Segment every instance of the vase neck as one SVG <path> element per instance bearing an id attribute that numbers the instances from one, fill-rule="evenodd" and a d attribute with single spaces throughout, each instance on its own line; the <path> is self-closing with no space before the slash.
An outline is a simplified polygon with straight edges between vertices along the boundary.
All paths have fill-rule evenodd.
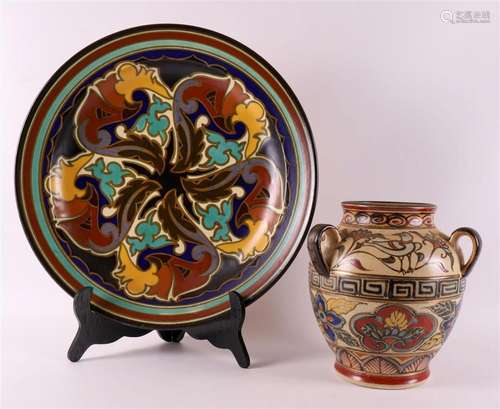
<path id="1" fill-rule="evenodd" d="M 434 216 L 436 209 L 435 205 L 424 203 L 360 201 L 360 202 L 351 201 L 347 202 L 342 202 L 343 214 L 341 224 L 354 227 L 389 228 L 434 228 Z"/>

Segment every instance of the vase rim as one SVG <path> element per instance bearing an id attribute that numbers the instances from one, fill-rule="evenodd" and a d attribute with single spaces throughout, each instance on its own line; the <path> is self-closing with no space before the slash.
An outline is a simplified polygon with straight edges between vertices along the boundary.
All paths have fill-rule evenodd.
<path id="1" fill-rule="evenodd" d="M 437 206 L 431 203 L 415 202 L 385 201 L 344 201 L 340 203 L 344 210 L 366 211 L 373 212 L 390 212 L 411 213 L 415 212 L 422 213 L 435 213 Z"/>

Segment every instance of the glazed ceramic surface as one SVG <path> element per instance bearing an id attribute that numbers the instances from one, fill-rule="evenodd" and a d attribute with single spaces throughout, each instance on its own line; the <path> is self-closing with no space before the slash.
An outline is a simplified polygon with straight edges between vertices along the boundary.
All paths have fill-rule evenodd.
<path id="1" fill-rule="evenodd" d="M 317 225 L 311 230 L 308 245 L 312 261 L 309 270 L 310 293 L 317 322 L 328 344 L 335 353 L 337 372 L 351 381 L 367 386 L 386 388 L 402 388 L 418 384 L 429 376 L 429 363 L 449 335 L 461 306 L 467 276 L 480 251 L 480 238 L 474 230 L 467 228 L 457 229 L 449 238 L 434 226 L 435 205 L 414 203 L 372 202 L 343 202 L 344 215 L 339 226 Z M 472 240 L 472 254 L 466 262 L 456 241 L 463 236 Z"/>
<path id="2" fill-rule="evenodd" d="M 237 290 L 249 304 L 263 294 L 279 277 L 294 256 L 308 228 L 316 191 L 314 151 L 307 121 L 297 99 L 276 71 L 252 51 L 223 35 L 189 26 L 162 25 L 141 27 L 114 34 L 81 51 L 58 70 L 41 93 L 29 114 L 19 146 L 16 177 L 18 204 L 27 235 L 45 267 L 71 295 L 87 285 L 94 288 L 93 304 L 98 310 L 125 322 L 156 327 L 197 323 L 229 310 L 228 293 Z"/>

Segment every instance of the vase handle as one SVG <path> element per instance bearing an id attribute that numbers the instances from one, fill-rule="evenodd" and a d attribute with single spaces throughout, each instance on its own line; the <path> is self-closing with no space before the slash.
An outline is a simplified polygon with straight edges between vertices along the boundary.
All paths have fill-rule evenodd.
<path id="1" fill-rule="evenodd" d="M 457 252 L 459 256 L 462 275 L 464 278 L 468 276 L 476 262 L 479 255 L 481 251 L 482 243 L 480 236 L 477 231 L 471 228 L 466 227 L 462 227 L 455 230 L 450 236 L 450 243 Z M 463 255 L 459 248 L 457 243 L 459 238 L 464 236 L 468 237 L 471 241 L 472 247 L 471 253 L 467 261 L 464 261 Z"/>
<path id="2" fill-rule="evenodd" d="M 330 271 L 330 266 L 333 260 L 334 252 L 341 240 L 340 234 L 337 228 L 329 224 L 316 224 L 311 230 L 308 236 L 307 245 L 310 257 L 313 265 L 320 275 L 327 277 L 329 277 Z"/>

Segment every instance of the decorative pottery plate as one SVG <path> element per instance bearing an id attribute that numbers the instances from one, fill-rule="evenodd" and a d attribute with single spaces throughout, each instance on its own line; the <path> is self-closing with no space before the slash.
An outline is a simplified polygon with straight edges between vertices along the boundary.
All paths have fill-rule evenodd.
<path id="1" fill-rule="evenodd" d="M 230 38 L 199 28 L 175 25 L 142 26 L 114 34 L 83 49 L 57 71 L 39 95 L 26 121 L 18 152 L 16 178 L 18 204 L 25 230 L 38 256 L 51 275 L 71 296 L 84 287 L 93 286 L 92 305 L 101 312 L 126 323 L 156 328 L 188 325 L 212 318 L 229 310 L 229 292 L 237 291 L 248 305 L 264 293 L 283 273 L 298 250 L 310 223 L 316 194 L 315 156 L 311 132 L 300 104 L 279 74 L 257 54 Z"/>

